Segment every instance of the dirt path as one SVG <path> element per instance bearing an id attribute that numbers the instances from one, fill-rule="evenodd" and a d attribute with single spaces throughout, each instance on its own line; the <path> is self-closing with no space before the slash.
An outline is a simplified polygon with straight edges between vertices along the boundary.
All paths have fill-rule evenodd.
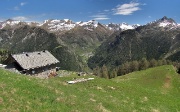
<path id="1" fill-rule="evenodd" d="M 168 89 L 169 87 L 170 89 L 171 81 L 171 77 L 170 76 L 166 76 L 166 78 L 164 82 L 164 86 L 163 87 Z"/>
<path id="2" fill-rule="evenodd" d="M 166 76 L 165 80 L 164 81 L 162 93 L 165 94 L 168 92 L 171 87 L 171 83 L 172 79 L 170 76 Z"/>

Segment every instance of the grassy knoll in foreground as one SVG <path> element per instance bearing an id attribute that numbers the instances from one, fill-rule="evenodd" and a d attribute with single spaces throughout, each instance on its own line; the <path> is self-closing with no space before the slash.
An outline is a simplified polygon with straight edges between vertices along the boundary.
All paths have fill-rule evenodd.
<path id="1" fill-rule="evenodd" d="M 0 112 L 13 111 L 23 111 L 30 112 L 35 111 L 42 112 L 40 111 L 65 112 L 95 112 L 128 112 L 132 111 L 137 112 L 141 111 L 146 112 L 175 112 L 180 111 L 180 75 L 177 74 L 172 66 L 163 66 L 159 67 L 153 68 L 147 70 L 136 72 L 112 79 L 111 80 L 100 78 L 93 76 L 88 76 L 96 78 L 90 81 L 74 84 L 68 84 L 65 82 L 71 80 L 77 76 L 73 75 L 65 77 L 59 77 L 48 79 L 40 79 L 28 76 L 19 75 L 17 74 L 2 70 L 0 70 Z"/>

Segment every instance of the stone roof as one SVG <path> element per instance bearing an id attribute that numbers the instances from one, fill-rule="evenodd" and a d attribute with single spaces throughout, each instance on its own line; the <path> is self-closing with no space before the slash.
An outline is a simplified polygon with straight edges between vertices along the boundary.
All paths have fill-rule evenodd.
<path id="1" fill-rule="evenodd" d="M 27 69 L 27 70 L 41 67 L 53 64 L 59 63 L 59 62 L 49 51 L 45 50 L 44 51 L 36 52 L 32 52 L 20 54 L 13 54 L 11 55 L 16 61 L 23 69 Z"/>

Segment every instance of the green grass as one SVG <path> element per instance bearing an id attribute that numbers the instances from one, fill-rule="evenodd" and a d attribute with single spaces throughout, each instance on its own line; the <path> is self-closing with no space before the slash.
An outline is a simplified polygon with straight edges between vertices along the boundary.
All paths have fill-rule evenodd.
<path id="1" fill-rule="evenodd" d="M 35 112 L 33 111 L 42 112 L 134 112 L 176 112 L 180 111 L 180 75 L 176 73 L 172 66 L 163 66 L 159 67 L 153 68 L 147 70 L 136 72 L 119 77 L 110 80 L 106 79 L 102 79 L 94 76 L 88 76 L 84 78 L 93 77 L 96 79 L 94 80 L 70 85 L 65 82 L 78 76 L 73 75 L 65 77 L 59 77 L 48 79 L 40 79 L 28 76 L 20 75 L 8 72 L 9 71 L 0 70 L 0 112 L 13 112 L 11 111 L 20 112 Z"/>

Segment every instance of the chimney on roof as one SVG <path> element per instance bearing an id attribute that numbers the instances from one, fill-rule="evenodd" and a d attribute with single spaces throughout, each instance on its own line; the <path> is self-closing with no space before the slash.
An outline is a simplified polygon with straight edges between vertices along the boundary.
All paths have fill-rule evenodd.
<path id="1" fill-rule="evenodd" d="M 27 57 L 30 55 L 26 54 Z"/>
<path id="2" fill-rule="evenodd" d="M 44 53 L 46 50 L 43 50 Z"/>

